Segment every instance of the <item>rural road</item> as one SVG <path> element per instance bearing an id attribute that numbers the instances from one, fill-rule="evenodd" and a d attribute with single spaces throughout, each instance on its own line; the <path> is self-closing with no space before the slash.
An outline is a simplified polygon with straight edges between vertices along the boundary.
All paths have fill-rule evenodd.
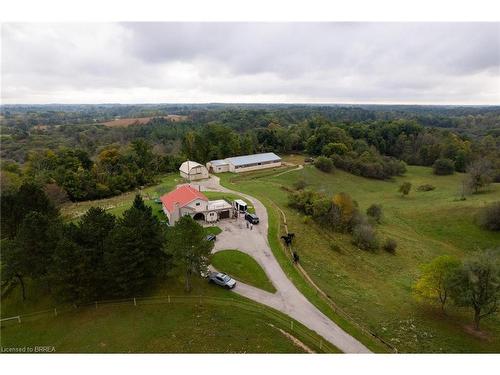
<path id="1" fill-rule="evenodd" d="M 312 330 L 316 332 L 345 353 L 370 353 L 368 348 L 340 328 L 303 296 L 285 274 L 273 254 L 268 242 L 268 217 L 266 207 L 254 197 L 222 187 L 218 177 L 212 175 L 210 179 L 197 183 L 202 190 L 226 192 L 240 195 L 252 203 L 260 220 L 259 225 L 254 225 L 252 230 L 246 228 L 246 223 L 243 218 L 219 221 L 218 225 L 223 231 L 218 235 L 214 250 L 237 249 L 253 257 L 261 266 L 277 290 L 274 294 L 239 282 L 233 291 L 248 298 L 274 308 L 290 316 Z"/>

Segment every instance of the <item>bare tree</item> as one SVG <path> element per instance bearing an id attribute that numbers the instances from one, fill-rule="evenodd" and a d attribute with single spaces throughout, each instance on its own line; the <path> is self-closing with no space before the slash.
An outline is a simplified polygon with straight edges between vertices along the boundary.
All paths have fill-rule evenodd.
<path id="1" fill-rule="evenodd" d="M 474 193 L 476 193 L 481 189 L 485 187 L 492 182 L 492 164 L 490 160 L 484 159 L 479 159 L 473 162 L 468 166 L 467 171 L 468 174 L 465 180 L 465 184 L 468 189 Z"/>

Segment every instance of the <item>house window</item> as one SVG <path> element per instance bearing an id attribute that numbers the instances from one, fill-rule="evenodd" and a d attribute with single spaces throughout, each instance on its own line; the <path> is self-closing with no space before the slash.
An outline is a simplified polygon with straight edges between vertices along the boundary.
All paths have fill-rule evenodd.
<path id="1" fill-rule="evenodd" d="M 196 206 L 200 206 L 200 202 L 196 202 Z"/>

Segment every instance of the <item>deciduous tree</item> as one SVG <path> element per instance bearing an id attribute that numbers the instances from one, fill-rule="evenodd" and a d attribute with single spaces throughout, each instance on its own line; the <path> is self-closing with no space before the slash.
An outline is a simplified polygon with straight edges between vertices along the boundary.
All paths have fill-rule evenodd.
<path id="1" fill-rule="evenodd" d="M 210 254 L 213 247 L 213 242 L 206 240 L 206 236 L 203 228 L 188 215 L 180 218 L 174 226 L 167 231 L 167 246 L 168 252 L 172 255 L 174 263 L 182 269 L 185 275 L 185 289 L 188 293 L 191 289 L 191 277 L 194 275 L 199 275 L 207 272 L 207 268 L 210 262 Z"/>

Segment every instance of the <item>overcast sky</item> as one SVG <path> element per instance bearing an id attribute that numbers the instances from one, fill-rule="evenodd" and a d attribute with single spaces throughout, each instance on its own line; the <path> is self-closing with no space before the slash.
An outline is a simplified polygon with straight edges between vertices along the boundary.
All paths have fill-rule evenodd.
<path id="1" fill-rule="evenodd" d="M 500 23 L 199 23 L 20 24 L 2 24 L 2 103 L 104 103 L 245 102 L 351 103 L 500 104 Z"/>

